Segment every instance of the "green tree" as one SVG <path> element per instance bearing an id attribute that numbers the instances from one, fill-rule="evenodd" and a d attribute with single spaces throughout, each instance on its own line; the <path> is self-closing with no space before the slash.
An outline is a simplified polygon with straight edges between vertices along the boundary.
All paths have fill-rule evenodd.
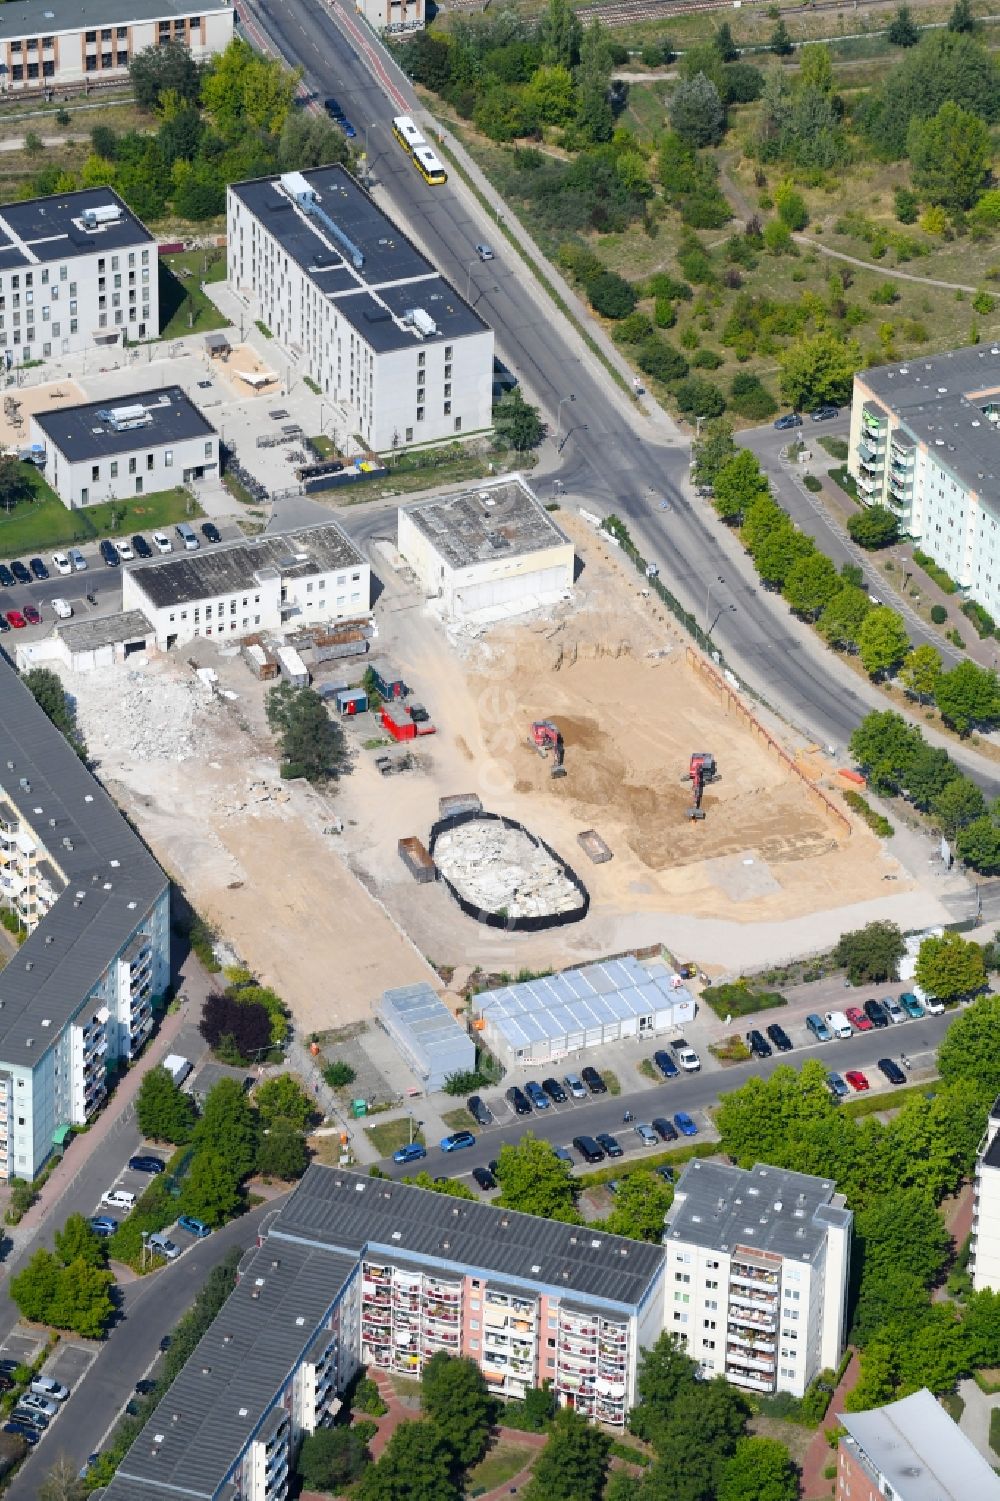
<path id="1" fill-rule="evenodd" d="M 463 1468 L 473 1465 L 482 1457 L 489 1436 L 492 1408 L 492 1403 L 482 1372 L 473 1359 L 455 1357 L 438 1350 L 424 1366 L 421 1378 L 421 1404 L 424 1415 L 433 1422 L 453 1453 L 457 1464 Z"/>
<path id="2" fill-rule="evenodd" d="M 652 1171 L 639 1170 L 625 1176 L 618 1188 L 612 1210 L 605 1222 L 605 1228 L 611 1233 L 639 1240 L 662 1242 L 664 1219 L 673 1199 L 673 1188 Z"/>
<path id="3" fill-rule="evenodd" d="M 282 761 L 281 776 L 291 778 L 301 777 L 311 782 L 322 782 L 340 775 L 347 763 L 347 753 L 343 733 L 330 717 L 320 695 L 308 687 L 295 687 L 283 680 L 268 692 L 266 703 L 268 724 L 279 740 Z"/>
<path id="4" fill-rule="evenodd" d="M 220 132 L 227 140 L 238 141 L 248 130 L 278 134 L 292 108 L 302 71 L 291 71 L 277 60 L 261 57 L 242 39 L 237 39 L 212 60 L 203 77 L 201 90 L 202 100 Z"/>
<path id="5" fill-rule="evenodd" d="M 836 1112 L 826 1082 L 826 1068 L 816 1059 L 809 1059 L 798 1072 L 787 1065 L 780 1065 L 767 1079 L 755 1076 L 739 1089 L 723 1095 L 715 1116 L 725 1152 L 741 1165 L 749 1167 L 759 1160 L 786 1166 L 787 1140 L 796 1132 L 803 1132 L 830 1119 Z"/>
<path id="6" fill-rule="evenodd" d="M 848 532 L 854 542 L 867 550 L 876 550 L 892 544 L 898 539 L 899 531 L 898 519 L 893 511 L 888 507 L 879 505 L 870 505 L 851 515 L 848 520 Z"/>
<path id="7" fill-rule="evenodd" d="M 702 72 L 694 77 L 681 81 L 675 88 L 670 100 L 668 112 L 672 129 L 682 140 L 695 147 L 704 147 L 719 144 L 725 131 L 725 110 L 717 86 Z"/>
<path id="8" fill-rule="evenodd" d="M 549 1219 L 576 1222 L 579 1218 L 575 1206 L 576 1187 L 570 1165 L 558 1157 L 550 1143 L 527 1132 L 516 1145 L 506 1144 L 501 1147 L 496 1174 L 501 1189 L 497 1202 L 503 1207 Z"/>
<path id="9" fill-rule="evenodd" d="M 889 920 L 876 920 L 859 929 L 843 933 L 833 953 L 834 964 L 845 970 L 851 985 L 878 984 L 898 979 L 898 965 L 905 952 L 905 942 L 898 926 Z"/>
<path id="10" fill-rule="evenodd" d="M 865 772 L 869 784 L 876 791 L 890 793 L 900 792 L 905 785 L 909 766 L 923 744 L 919 730 L 893 710 L 870 712 L 861 722 L 852 735 L 849 746 L 851 756 Z"/>
<path id="11" fill-rule="evenodd" d="M 407 1177 L 402 1180 L 427 1191 L 463 1199 L 475 1200 L 478 1196 L 470 1187 L 459 1179 L 450 1178 L 440 1181 L 425 1170 L 413 1176 Z"/>
<path id="12" fill-rule="evenodd" d="M 797 81 L 797 86 L 800 90 L 815 89 L 825 94 L 832 94 L 834 82 L 832 60 L 829 48 L 825 43 L 813 42 L 801 47 L 798 54 L 799 70 Z"/>
<path id="13" fill-rule="evenodd" d="M 257 1150 L 256 1171 L 263 1176 L 292 1181 L 302 1176 L 308 1166 L 309 1158 L 301 1130 L 288 1120 L 277 1119 L 261 1135 Z"/>
<path id="14" fill-rule="evenodd" d="M 921 743 L 910 759 L 907 767 L 905 781 L 907 794 L 917 807 L 926 810 L 930 808 L 934 799 L 957 775 L 956 768 L 945 750 Z"/>
<path id="15" fill-rule="evenodd" d="M 910 643 L 902 616 L 885 606 L 873 609 L 866 617 L 859 634 L 859 651 L 862 663 L 869 675 L 875 677 L 890 674 L 902 663 L 910 647 Z"/>
<path id="16" fill-rule="evenodd" d="M 200 1219 L 212 1227 L 219 1227 L 240 1212 L 242 1204 L 240 1179 L 234 1172 L 230 1161 L 218 1150 L 206 1147 L 198 1150 L 192 1159 L 189 1170 L 183 1182 L 180 1205 L 183 1212 Z"/>
<path id="17" fill-rule="evenodd" d="M 746 1399 L 721 1376 L 709 1382 L 701 1382 L 697 1389 L 686 1388 L 678 1394 L 667 1423 L 658 1437 L 657 1446 L 662 1475 L 673 1475 L 676 1488 L 665 1493 L 684 1501 L 700 1501 L 715 1496 L 725 1460 L 734 1453 L 737 1442 L 744 1434 L 750 1409 Z"/>
<path id="18" fill-rule="evenodd" d="M 359 1479 L 371 1457 L 365 1433 L 356 1426 L 340 1426 L 320 1428 L 304 1437 L 297 1463 L 297 1470 L 306 1489 L 323 1492 L 339 1493 Z"/>
<path id="19" fill-rule="evenodd" d="M 943 669 L 940 653 L 931 645 L 924 644 L 912 649 L 902 664 L 899 675 L 907 691 L 921 703 L 932 701 Z"/>
<path id="20" fill-rule="evenodd" d="M 779 56 L 789 56 L 793 50 L 793 44 L 784 20 L 779 19 L 772 32 L 769 43 L 770 50 Z"/>
<path id="21" fill-rule="evenodd" d="M 799 1494 L 798 1471 L 785 1445 L 773 1438 L 754 1436 L 738 1439 L 732 1456 L 722 1466 L 716 1495 L 717 1501 L 797 1501 Z"/>
<path id="22" fill-rule="evenodd" d="M 72 1214 L 54 1237 L 56 1253 L 63 1265 L 66 1266 L 77 1259 L 92 1267 L 103 1268 L 107 1261 L 106 1246 L 94 1232 L 85 1218 L 80 1214 Z"/>
<path id="23" fill-rule="evenodd" d="M 918 984 L 930 995 L 945 1001 L 973 994 L 985 985 L 985 967 L 982 947 L 954 932 L 947 932 L 939 936 L 930 935 L 922 941 L 916 961 L 915 976 Z"/>
<path id="24" fill-rule="evenodd" d="M 637 300 L 636 289 L 627 280 L 612 271 L 603 271 L 587 283 L 586 289 L 589 300 L 596 311 L 603 316 L 615 320 L 626 318 L 634 310 Z"/>
<path id="25" fill-rule="evenodd" d="M 692 375 L 675 383 L 673 389 L 674 398 L 680 411 L 692 418 L 718 417 L 725 410 L 725 399 L 721 391 L 715 384 L 700 376 Z"/>
<path id="26" fill-rule="evenodd" d="M 61 1269 L 57 1258 L 47 1249 L 39 1249 L 21 1271 L 11 1278 L 9 1284 L 10 1295 L 23 1317 L 32 1322 L 45 1323 L 55 1302 Z"/>
<path id="27" fill-rule="evenodd" d="M 354 1492 L 357 1501 L 460 1501 L 462 1489 L 454 1477 L 451 1450 L 435 1424 L 425 1421 L 405 1421 L 398 1425 L 378 1462 L 366 1469 Z"/>
<path id="28" fill-rule="evenodd" d="M 572 119 L 577 105 L 576 92 L 572 75 L 567 67 L 560 65 L 543 65 L 537 69 L 532 77 L 527 91 L 539 119 L 547 124 L 564 125 Z"/>
<path id="29" fill-rule="evenodd" d="M 804 229 L 808 222 L 808 212 L 805 200 L 790 181 L 785 181 L 775 191 L 774 198 L 780 219 L 790 231 L 798 232 Z"/>
<path id="30" fill-rule="evenodd" d="M 897 1356 L 900 1385 L 903 1390 L 916 1390 L 925 1386 L 935 1393 L 952 1392 L 958 1377 L 969 1370 L 963 1326 L 956 1316 L 954 1305 L 945 1303 L 924 1308 L 919 1324 L 900 1345 Z"/>
<path id="31" fill-rule="evenodd" d="M 809 619 L 814 619 L 839 591 L 839 578 L 831 560 L 816 550 L 797 560 L 786 577 L 783 589 L 784 597 L 795 612 Z"/>
<path id="32" fill-rule="evenodd" d="M 804 334 L 792 341 L 779 355 L 782 396 L 797 410 L 808 410 L 827 403 L 842 405 L 848 400 L 852 388 L 854 374 L 861 364 L 861 352 L 857 341 L 827 330 L 822 330 L 812 335 Z"/>
<path id="33" fill-rule="evenodd" d="M 1000 872 L 1000 824 L 991 815 L 973 821 L 960 830 L 956 842 L 957 853 L 961 859 L 973 869 L 981 873 L 995 874 Z"/>
<path id="34" fill-rule="evenodd" d="M 731 521 L 742 518 L 748 506 L 759 497 L 769 495 L 768 482 L 755 455 L 748 449 L 741 449 L 718 468 L 715 476 L 713 505 L 717 512 L 724 520 Z"/>
<path id="35" fill-rule="evenodd" d="M 992 1100 L 1000 1094 L 1000 995 L 982 996 L 957 1016 L 940 1044 L 937 1062 L 941 1078 L 946 1081 L 972 1081 Z"/>
<path id="36" fill-rule="evenodd" d="M 853 584 L 846 584 L 835 593 L 824 608 L 817 624 L 818 631 L 830 645 L 842 648 L 857 648 L 863 623 L 873 608 L 864 590 Z"/>
<path id="37" fill-rule="evenodd" d="M 524 1491 L 525 1501 L 600 1501 L 607 1473 L 610 1438 L 570 1408 L 561 1408 L 553 1421 L 548 1442 L 535 1463 L 530 1481 Z"/>
<path id="38" fill-rule="evenodd" d="M 712 40 L 712 44 L 724 64 L 731 62 L 739 58 L 739 50 L 734 41 L 729 23 L 724 21 L 718 27 Z"/>
<path id="39" fill-rule="evenodd" d="M 947 24 L 948 32 L 962 34 L 974 34 L 978 29 L 978 25 L 971 7 L 971 0 L 956 0 Z"/>
<path id="40" fill-rule="evenodd" d="M 33 668 L 22 674 L 22 681 L 32 694 L 39 706 L 57 729 L 75 746 L 83 750 L 83 742 L 77 724 L 74 708 L 65 691 L 58 675 L 49 668 Z"/>
<path id="41" fill-rule="evenodd" d="M 809 556 L 816 551 L 813 539 L 800 532 L 785 516 L 783 524 L 773 528 L 763 540 L 751 550 L 754 563 L 764 583 L 781 589 L 796 562 Z"/>
<path id="42" fill-rule="evenodd" d="M 228 1166 L 232 1176 L 238 1181 L 250 1172 L 255 1161 L 258 1135 L 258 1122 L 254 1111 L 241 1085 L 235 1079 L 223 1078 L 208 1091 L 194 1135 L 194 1143 L 198 1153 L 206 1151 L 217 1153 Z"/>
<path id="43" fill-rule="evenodd" d="M 53 1300 L 48 1309 L 46 1321 L 58 1328 L 72 1331 L 87 1339 L 101 1339 L 115 1311 L 110 1290 L 116 1282 L 112 1274 L 78 1257 L 62 1268 L 58 1277 Z"/>
<path id="44" fill-rule="evenodd" d="M 580 48 L 583 32 L 582 26 L 575 12 L 567 0 L 549 0 L 548 8 L 540 23 L 539 35 L 544 63 L 569 69 L 580 61 Z"/>
<path id="45" fill-rule="evenodd" d="M 955 775 L 932 800 L 931 807 L 942 830 L 949 839 L 954 839 L 959 830 L 984 815 L 986 811 L 986 802 L 981 790 L 969 777 Z"/>
<path id="46" fill-rule="evenodd" d="M 964 737 L 975 724 L 990 724 L 1000 717 L 1000 684 L 994 671 L 982 668 L 967 658 L 940 676 L 935 693 L 935 702 L 945 720 Z"/>
<path id="47" fill-rule="evenodd" d="M 945 102 L 931 119 L 913 118 L 907 136 L 907 151 L 910 158 L 914 186 L 931 204 L 939 204 L 952 213 L 970 208 L 985 185 L 992 155 L 990 132 L 985 122 L 976 115 L 951 102 Z"/>
<path id="48" fill-rule="evenodd" d="M 194 1125 L 196 1111 L 194 1101 L 179 1089 L 166 1068 L 159 1066 L 152 1069 L 145 1075 L 136 1098 L 136 1114 L 139 1128 L 144 1137 L 180 1145 L 190 1140 Z"/>
<path id="49" fill-rule="evenodd" d="M 888 1403 L 894 1397 L 897 1375 L 895 1352 L 889 1343 L 873 1342 L 862 1352 L 860 1366 L 860 1377 L 854 1388 L 847 1394 L 844 1404 L 846 1410 L 852 1412 L 866 1411 Z"/>
<path id="50" fill-rule="evenodd" d="M 655 1445 L 658 1432 L 668 1420 L 674 1403 L 680 1392 L 695 1385 L 698 1366 L 671 1332 L 665 1330 L 650 1349 L 643 1349 L 637 1379 L 639 1402 L 630 1411 L 628 1420 L 630 1431 L 638 1437 Z"/>
<path id="51" fill-rule="evenodd" d="M 715 485 L 720 471 L 738 454 L 734 443 L 732 424 L 724 419 L 717 419 L 704 425 L 701 436 L 692 446 L 692 456 L 694 461 L 693 474 L 696 483 L 703 485 Z M 756 471 L 761 472 L 758 463 Z"/>
<path id="52" fill-rule="evenodd" d="M 527 452 L 537 447 L 544 436 L 545 429 L 538 409 L 526 402 L 519 388 L 514 387 L 503 395 L 492 411 L 496 437 L 517 452 Z"/>
<path id="53" fill-rule="evenodd" d="M 178 42 L 171 42 L 162 46 L 150 47 L 136 54 L 129 63 L 129 78 L 137 105 L 148 112 L 155 110 L 162 96 L 166 94 L 173 94 L 193 104 L 198 101 L 202 70 L 187 47 Z"/>
<path id="54" fill-rule="evenodd" d="M 304 1130 L 309 1123 L 316 1109 L 314 1101 L 293 1075 L 285 1073 L 261 1083 L 254 1092 L 253 1103 L 257 1110 L 262 1128 L 267 1128 L 280 1118 L 292 1123 L 298 1130 Z"/>
<path id="55" fill-rule="evenodd" d="M 921 33 L 920 29 L 914 21 L 908 5 L 902 4 L 898 8 L 886 32 L 888 41 L 893 45 L 903 48 L 909 48 L 914 46 L 919 42 Z"/>

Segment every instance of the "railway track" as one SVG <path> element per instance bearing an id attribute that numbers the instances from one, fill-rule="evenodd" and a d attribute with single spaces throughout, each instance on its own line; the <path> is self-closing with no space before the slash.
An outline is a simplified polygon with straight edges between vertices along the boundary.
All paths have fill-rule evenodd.
<path id="1" fill-rule="evenodd" d="M 680 17 L 694 13 L 732 9 L 732 0 L 691 0 L 687 3 L 679 3 L 675 0 L 613 0 L 608 4 L 600 4 L 578 8 L 576 13 L 583 22 L 596 18 L 609 27 L 619 26 L 642 20 L 656 20 Z M 814 4 L 791 7 L 781 12 L 783 16 L 805 13 L 851 10 L 856 12 L 892 8 L 884 4 L 861 5 L 856 2 L 850 5 L 846 0 L 815 0 Z"/>

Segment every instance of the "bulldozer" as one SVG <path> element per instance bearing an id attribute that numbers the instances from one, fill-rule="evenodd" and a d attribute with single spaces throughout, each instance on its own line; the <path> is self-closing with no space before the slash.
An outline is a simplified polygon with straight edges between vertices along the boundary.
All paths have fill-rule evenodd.
<path id="1" fill-rule="evenodd" d="M 691 755 L 688 773 L 680 780 L 692 782 L 692 799 L 687 811 L 687 816 L 692 820 L 703 820 L 706 815 L 701 805 L 705 784 L 715 780 L 717 773 L 717 765 L 713 754 L 706 752 L 696 752 Z"/>
<path id="2" fill-rule="evenodd" d="M 566 773 L 564 762 L 564 743 L 562 735 L 557 726 L 552 721 L 538 721 L 532 723 L 528 742 L 543 758 L 547 758 L 551 749 L 554 761 L 550 771 L 551 778 L 565 777 Z"/>

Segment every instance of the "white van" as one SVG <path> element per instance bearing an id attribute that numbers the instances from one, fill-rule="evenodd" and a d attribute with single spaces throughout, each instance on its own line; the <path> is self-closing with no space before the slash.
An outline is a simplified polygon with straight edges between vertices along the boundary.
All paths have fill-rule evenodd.
<path id="1" fill-rule="evenodd" d="M 182 522 L 175 525 L 175 530 L 183 545 L 184 549 L 189 551 L 198 550 L 200 543 L 192 527 L 188 523 Z"/>
<path id="2" fill-rule="evenodd" d="M 841 1040 L 847 1039 L 853 1036 L 853 1027 L 844 1013 L 837 1011 L 824 1014 L 824 1020 L 835 1038 Z"/>
<path id="3" fill-rule="evenodd" d="M 58 597 L 51 600 L 51 606 L 55 615 L 60 619 L 67 619 L 73 616 L 73 610 L 71 605 L 67 600 Z"/>

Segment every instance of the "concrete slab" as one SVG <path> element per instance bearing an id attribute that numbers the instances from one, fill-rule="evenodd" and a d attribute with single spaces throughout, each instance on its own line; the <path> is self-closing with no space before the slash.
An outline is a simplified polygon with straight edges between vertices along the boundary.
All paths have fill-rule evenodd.
<path id="1" fill-rule="evenodd" d="M 42 1368 L 42 1373 L 61 1383 L 71 1391 L 83 1380 L 99 1353 L 99 1346 L 65 1342 L 60 1343 Z"/>
<path id="2" fill-rule="evenodd" d="M 32 1363 L 45 1347 L 46 1337 L 39 1332 L 18 1324 L 0 1347 L 0 1356 L 28 1364 Z"/>

